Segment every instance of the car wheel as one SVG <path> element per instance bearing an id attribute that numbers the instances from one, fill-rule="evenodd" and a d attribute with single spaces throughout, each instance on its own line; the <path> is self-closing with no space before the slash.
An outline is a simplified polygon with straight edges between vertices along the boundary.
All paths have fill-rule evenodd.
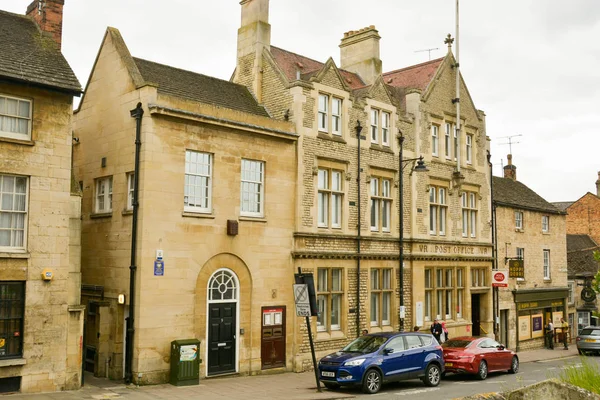
<path id="1" fill-rule="evenodd" d="M 329 382 L 323 382 L 324 386 L 328 389 L 332 390 L 336 390 L 339 389 L 340 386 L 338 384 Z"/>
<path id="2" fill-rule="evenodd" d="M 427 368 L 425 372 L 425 377 L 424 375 L 423 381 L 425 385 L 431 387 L 438 386 L 440 382 L 441 378 L 441 371 L 439 366 L 435 364 L 430 364 Z"/>
<path id="3" fill-rule="evenodd" d="M 375 369 L 371 369 L 366 372 L 363 380 L 362 391 L 368 394 L 373 394 L 377 393 L 380 389 L 382 384 L 382 377 L 380 373 Z"/>
<path id="4" fill-rule="evenodd" d="M 511 369 L 510 367 L 509 373 L 514 374 L 518 373 L 519 367 L 519 361 L 517 357 L 515 356 L 513 356 L 511 363 Z"/>
<path id="5" fill-rule="evenodd" d="M 488 368 L 487 364 L 485 360 L 482 360 L 480 363 L 477 375 L 478 379 L 483 380 L 484 380 L 487 378 L 488 372 Z"/>

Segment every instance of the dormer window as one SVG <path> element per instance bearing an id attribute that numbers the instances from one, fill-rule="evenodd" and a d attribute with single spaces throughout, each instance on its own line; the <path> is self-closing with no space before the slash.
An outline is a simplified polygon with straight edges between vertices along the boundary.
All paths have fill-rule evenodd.
<path id="1" fill-rule="evenodd" d="M 342 99 L 325 94 L 320 93 L 318 100 L 318 128 L 319 132 L 329 133 L 340 136 L 342 135 Z"/>
<path id="2" fill-rule="evenodd" d="M 371 143 L 376 144 L 381 144 L 385 146 L 390 146 L 389 134 L 391 114 L 389 112 L 380 110 L 379 109 L 371 108 L 370 120 L 371 128 Z"/>

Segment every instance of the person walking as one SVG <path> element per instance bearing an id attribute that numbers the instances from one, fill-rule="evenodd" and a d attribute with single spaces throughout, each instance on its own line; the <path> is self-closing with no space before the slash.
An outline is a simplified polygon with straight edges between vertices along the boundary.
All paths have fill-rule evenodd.
<path id="1" fill-rule="evenodd" d="M 551 320 L 549 320 L 547 326 L 546 325 L 546 330 L 547 348 L 553 350 L 554 348 L 554 328 L 553 324 Z"/>
<path id="2" fill-rule="evenodd" d="M 569 326 L 568 322 L 565 321 L 564 318 L 561 318 L 561 329 L 563 337 L 564 350 L 568 350 L 568 336 Z"/>
<path id="3" fill-rule="evenodd" d="M 443 336 L 443 341 L 445 342 L 449 340 L 449 335 L 447 327 L 446 329 L 446 324 L 447 323 L 443 322 L 441 323 L 444 337 Z"/>
<path id="4" fill-rule="evenodd" d="M 441 334 L 443 333 L 443 329 L 441 324 L 439 323 L 438 319 L 435 319 L 433 324 L 431 326 L 430 330 L 433 336 L 434 336 L 438 343 L 441 343 Z"/>

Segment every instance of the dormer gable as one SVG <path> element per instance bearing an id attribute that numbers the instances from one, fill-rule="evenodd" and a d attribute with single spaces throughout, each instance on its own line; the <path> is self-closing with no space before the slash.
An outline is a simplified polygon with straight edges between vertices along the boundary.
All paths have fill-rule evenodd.
<path id="1" fill-rule="evenodd" d="M 330 57 L 320 70 L 312 71 L 308 73 L 310 77 L 309 80 L 312 82 L 317 82 L 327 86 L 332 87 L 339 90 L 343 90 L 349 92 L 350 88 L 346 83 L 344 79 L 332 58 Z M 304 74 L 303 78 L 308 78 L 308 76 Z"/>

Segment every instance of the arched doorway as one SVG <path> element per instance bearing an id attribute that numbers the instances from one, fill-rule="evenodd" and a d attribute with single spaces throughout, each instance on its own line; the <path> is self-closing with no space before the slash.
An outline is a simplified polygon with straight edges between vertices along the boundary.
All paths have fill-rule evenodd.
<path id="1" fill-rule="evenodd" d="M 237 363 L 238 345 L 236 332 L 239 321 L 239 280 L 234 272 L 224 267 L 214 272 L 208 282 L 207 293 L 207 359 L 207 372 L 209 376 L 237 371 Z"/>

